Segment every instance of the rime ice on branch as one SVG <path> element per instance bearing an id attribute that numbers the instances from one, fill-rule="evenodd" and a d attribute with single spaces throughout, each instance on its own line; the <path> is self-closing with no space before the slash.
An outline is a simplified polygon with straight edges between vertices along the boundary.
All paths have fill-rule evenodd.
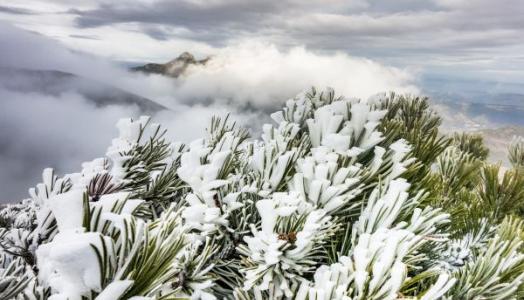
<path id="1" fill-rule="evenodd" d="M 84 163 L 80 172 L 58 177 L 51 168 L 43 171 L 43 182 L 29 190 L 30 198 L 0 209 L 0 299 L 72 300 L 157 299 L 315 300 L 412 299 L 518 299 L 524 288 L 523 222 L 516 217 L 503 219 L 505 211 L 479 213 L 486 207 L 514 208 L 513 213 L 522 209 L 512 204 L 519 197 L 521 140 L 515 139 L 511 154 L 516 169 L 507 172 L 502 183 L 492 178 L 496 170 L 484 166 L 479 179 L 471 171 L 483 164 L 438 135 L 438 121 L 427 109 L 426 100 L 393 95 L 377 97 L 370 101 L 337 97 L 332 89 L 321 92 L 311 90 L 285 102 L 283 109 L 271 115 L 276 123 L 263 125 L 261 139 L 250 139 L 247 131 L 226 119 L 213 118 L 206 136 L 187 145 L 165 140 L 165 130 L 145 117 L 119 120 L 119 133 L 103 157 Z"/>

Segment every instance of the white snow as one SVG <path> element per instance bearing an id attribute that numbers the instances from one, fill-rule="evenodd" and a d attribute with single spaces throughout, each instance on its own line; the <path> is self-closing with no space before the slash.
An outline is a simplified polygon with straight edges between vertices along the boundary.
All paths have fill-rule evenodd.
<path id="1" fill-rule="evenodd" d="M 47 205 L 51 210 L 56 219 L 59 231 L 61 232 L 65 232 L 72 229 L 75 230 L 82 227 L 84 212 L 83 202 L 84 200 L 84 190 L 71 190 L 71 191 L 61 194 L 56 195 L 47 200 Z"/>
<path id="2" fill-rule="evenodd" d="M 55 299 L 61 299 L 80 300 L 82 295 L 87 296 L 91 290 L 97 291 L 101 291 L 101 282 L 99 264 L 96 254 L 92 247 L 100 249 L 103 239 L 110 248 L 108 252 L 110 255 L 112 242 L 110 238 L 102 236 L 100 233 L 75 231 L 67 231 L 58 233 L 52 242 L 42 245 L 37 249 L 36 253 L 39 271 L 39 279 L 56 291 Z"/>
<path id="3" fill-rule="evenodd" d="M 112 300 L 119 299 L 125 292 L 134 282 L 135 281 L 129 280 L 116 280 L 112 282 L 94 299 L 97 300 Z"/>

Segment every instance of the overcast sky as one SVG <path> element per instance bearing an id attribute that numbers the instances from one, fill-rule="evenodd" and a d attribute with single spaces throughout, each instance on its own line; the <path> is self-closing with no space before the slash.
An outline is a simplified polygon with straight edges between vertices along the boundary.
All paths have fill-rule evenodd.
<path id="1" fill-rule="evenodd" d="M 304 46 L 309 50 L 321 53 L 343 52 L 355 56 L 370 58 L 382 63 L 432 74 L 463 78 L 482 79 L 505 82 L 524 82 L 524 1 L 520 0 L 315 0 L 308 1 L 296 0 L 170 0 L 21 0 L 17 1 L 2 1 L 0 5 L 0 18 L 16 26 L 37 32 L 60 41 L 72 48 L 121 61 L 138 62 L 167 60 L 186 50 L 203 56 L 213 54 L 218 48 L 254 40 L 270 43 L 282 49 L 295 46 Z"/>

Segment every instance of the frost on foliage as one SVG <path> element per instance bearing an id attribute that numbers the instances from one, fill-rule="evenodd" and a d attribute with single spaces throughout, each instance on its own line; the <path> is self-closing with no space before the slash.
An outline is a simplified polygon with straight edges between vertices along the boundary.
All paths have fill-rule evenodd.
<path id="1" fill-rule="evenodd" d="M 286 123 L 293 123 L 297 124 L 301 127 L 305 125 L 306 120 L 311 118 L 314 111 L 320 107 L 342 99 L 344 97 L 335 97 L 335 91 L 331 88 L 327 88 L 323 91 L 319 92 L 314 88 L 309 91 L 300 93 L 295 97 L 286 101 L 282 110 L 271 114 L 272 119 L 279 124 L 283 122 Z"/>
<path id="2" fill-rule="evenodd" d="M 413 180 L 432 180 L 415 176 L 419 170 L 412 153 L 419 145 L 411 145 L 402 139 L 392 140 L 390 129 L 381 132 L 391 108 L 379 101 L 364 101 L 335 96 L 334 90 L 317 91 L 313 89 L 287 101 L 282 110 L 270 115 L 276 123 L 263 125 L 261 139 L 249 140 L 247 132 L 225 119 L 213 118 L 207 136 L 185 145 L 166 141 L 163 130 L 146 117 L 118 121 L 119 136 L 113 140 L 104 157 L 83 163 L 80 172 L 57 177 L 50 168 L 43 171 L 43 181 L 29 192 L 30 197 L 19 204 L 7 205 L 0 210 L 0 298 L 45 300 L 174 299 L 296 300 L 411 299 L 518 299 L 517 293 L 523 289 L 522 223 L 510 220 L 499 226 L 486 222 L 479 228 L 459 235 L 448 226 L 450 215 L 428 204 L 435 200 Z"/>
<path id="3" fill-rule="evenodd" d="M 125 299 L 133 295 L 153 296 L 173 293 L 175 291 L 164 288 L 165 283 L 176 270 L 176 258 L 185 245 L 184 229 L 177 214 L 167 212 L 154 222 L 148 224 L 132 215 L 143 200 L 128 199 L 130 193 L 122 192 L 102 196 L 97 202 L 89 203 L 90 219 L 86 223 L 85 214 L 82 220 L 62 213 L 74 207 L 80 201 L 74 198 L 86 199 L 81 195 L 73 191 L 60 195 L 71 200 L 64 203 L 60 213 L 56 214 L 59 231 L 51 242 L 41 245 L 36 252 L 39 271 L 38 277 L 42 285 L 51 288 L 53 295 L 50 299 L 79 299 L 100 293 L 99 298 L 103 299 L 120 292 Z M 167 268 L 155 269 L 155 260 L 160 255 Z M 147 277 L 149 281 L 146 286 L 141 283 Z M 140 275 L 148 271 L 154 272 L 152 274 Z M 112 284 L 123 280 L 124 284 Z"/>
<path id="4" fill-rule="evenodd" d="M 212 144 L 208 141 L 203 139 L 197 140 L 191 143 L 188 152 L 181 154 L 181 165 L 178 170 L 178 174 L 182 180 L 188 184 L 192 191 L 185 196 L 185 200 L 188 206 L 182 214 L 188 225 L 201 232 L 204 236 L 212 233 L 216 231 L 218 227 L 228 225 L 227 217 L 230 212 L 239 207 L 239 203 L 235 201 L 233 193 L 221 202 L 219 198 L 219 189 L 231 183 L 228 172 L 234 153 L 241 143 L 241 137 L 235 135 L 233 131 L 226 131 L 221 137 Z M 224 202 L 224 206 L 220 205 Z"/>
<path id="5" fill-rule="evenodd" d="M 360 178 L 361 169 L 355 166 L 341 167 L 337 162 L 339 157 L 336 153 L 330 152 L 324 147 L 312 148 L 312 155 L 298 160 L 297 163 L 297 172 L 290 183 L 290 190 L 298 192 L 311 206 L 325 209 L 328 212 L 333 212 L 345 205 L 355 197 L 361 193 Z"/>
<path id="6" fill-rule="evenodd" d="M 383 139 L 382 134 L 376 130 L 380 120 L 387 112 L 374 110 L 366 104 L 362 103 L 354 103 L 348 100 L 340 100 L 328 105 L 321 107 L 314 112 L 314 118 L 307 121 L 312 147 L 325 146 L 338 153 L 354 156 L 373 147 Z"/>
<path id="7" fill-rule="evenodd" d="M 517 250 L 523 242 L 507 241 L 502 240 L 497 236 L 486 246 L 488 247 L 481 257 L 466 264 L 464 268 L 457 272 L 458 281 L 452 294 L 469 299 L 482 298 L 488 298 L 506 299 L 503 297 L 508 297 L 508 299 L 517 299 L 515 298 L 510 298 L 524 282 L 524 273 L 515 276 L 509 275 L 516 272 L 524 267 L 524 254 L 517 252 Z"/>
<path id="8" fill-rule="evenodd" d="M 108 173 L 109 165 L 109 161 L 105 158 L 98 158 L 91 161 L 82 163 L 82 171 L 79 173 L 74 173 L 69 175 L 68 177 L 73 183 L 73 189 L 82 189 L 88 186 L 95 176 L 99 174 L 103 174 Z"/>
<path id="9" fill-rule="evenodd" d="M 439 257 L 438 265 L 442 268 L 451 271 L 456 271 L 470 261 L 474 260 L 477 255 L 484 249 L 489 241 L 494 235 L 495 228 L 489 225 L 486 219 L 482 219 L 480 226 L 477 230 L 466 233 L 463 237 L 450 240 L 439 253 Z"/>
<path id="10" fill-rule="evenodd" d="M 88 295 L 91 290 L 99 291 L 101 280 L 99 272 L 98 260 L 92 248 L 100 244 L 101 239 L 110 239 L 97 233 L 91 232 L 84 232 L 84 190 L 73 190 L 68 192 L 56 195 L 47 199 L 46 204 L 56 219 L 58 233 L 51 242 L 41 245 L 36 252 L 39 271 L 39 279 L 58 293 L 63 299 L 76 298 L 80 295 Z M 75 264 L 71 265 L 74 260 Z"/>
<path id="11" fill-rule="evenodd" d="M 97 296 L 95 300 L 109 300 L 118 299 L 124 294 L 126 290 L 130 288 L 134 282 L 131 280 L 116 280 L 111 283 Z"/>
<path id="12" fill-rule="evenodd" d="M 122 119 L 116 124 L 119 131 L 119 137 L 112 140 L 112 143 L 105 154 L 113 161 L 112 172 L 116 179 L 123 180 L 126 173 L 124 166 L 124 162 L 130 157 L 122 154 L 129 152 L 136 146 L 144 128 L 150 121 L 149 117 L 142 117 L 135 121 L 131 119 Z"/>
<path id="13" fill-rule="evenodd" d="M 327 266 L 320 266 L 315 273 L 313 283 L 304 282 L 298 291 L 296 299 L 345 299 L 398 299 L 402 286 L 407 279 L 408 267 L 405 262 L 405 257 L 414 251 L 420 242 L 420 238 L 408 231 L 395 229 L 391 230 L 382 228 L 372 234 L 366 233 L 361 235 L 349 256 L 342 256 L 337 263 Z M 431 288 L 422 299 L 438 299 L 453 285 L 454 281 L 448 274 L 444 273 L 439 276 L 436 284 Z"/>
<path id="14" fill-rule="evenodd" d="M 246 270 L 246 278 L 244 289 L 249 290 L 255 286 L 257 290 L 265 291 L 270 289 L 274 292 L 274 297 L 291 296 L 292 292 L 291 287 L 297 284 L 302 275 L 312 271 L 315 264 L 314 255 L 317 254 L 323 242 L 330 234 L 331 224 L 330 219 L 323 210 L 316 210 L 309 212 L 303 222 L 297 218 L 297 213 L 300 209 L 300 198 L 297 202 L 297 195 L 290 195 L 275 193 L 272 199 L 259 200 L 256 204 L 257 209 L 261 217 L 261 231 L 252 226 L 252 237 L 245 237 L 246 245 L 239 250 L 247 256 L 254 265 Z"/>
<path id="15" fill-rule="evenodd" d="M 524 222 L 510 217 L 507 217 L 503 222 L 494 228 L 486 229 L 482 229 L 474 236 L 465 237 L 470 242 L 469 249 L 471 253 L 462 267 L 454 266 L 453 275 L 457 278 L 457 282 L 448 295 L 462 299 L 517 299 L 518 290 L 522 288 L 524 283 L 524 253 L 521 251 L 523 243 L 521 235 L 524 229 Z"/>
<path id="16" fill-rule="evenodd" d="M 4 257 L 0 259 L 0 299 L 12 299 L 23 291 L 26 286 L 32 279 L 31 274 L 25 270 L 22 263 L 16 260 L 8 262 Z"/>
<path id="17" fill-rule="evenodd" d="M 514 168 L 523 168 L 524 166 L 524 138 L 520 136 L 514 136 L 508 148 L 509 153 L 508 158 L 510 162 Z"/>
<path id="18" fill-rule="evenodd" d="M 295 99 L 291 99 L 287 100 L 282 111 L 274 112 L 276 113 L 271 114 L 271 118 L 276 122 L 280 124 L 285 122 L 299 124 L 303 124 L 307 119 L 311 117 L 310 114 L 312 113 L 313 103 L 303 94 L 299 94 Z"/>
<path id="19" fill-rule="evenodd" d="M 300 128 L 296 124 L 281 122 L 278 128 L 268 124 L 264 125 L 262 137 L 263 142 L 254 143 L 253 148 L 253 154 L 251 158 L 251 167 L 256 171 L 259 178 L 255 188 L 261 189 L 260 194 L 264 196 L 271 192 L 281 188 L 287 172 L 294 164 L 299 154 L 302 150 L 303 144 L 293 144 Z"/>
<path id="20" fill-rule="evenodd" d="M 102 240 L 110 244 L 109 237 L 103 237 L 100 233 L 86 232 L 71 232 L 59 233 L 50 243 L 40 246 L 37 252 L 37 258 L 39 262 L 39 278 L 57 293 L 56 299 L 79 299 L 79 295 L 86 296 L 92 291 L 101 291 L 101 275 L 97 257 L 92 247 L 99 248 Z"/>
<path id="21" fill-rule="evenodd" d="M 15 228 L 30 229 L 34 225 L 36 216 L 35 203 L 30 199 L 25 199 L 21 203 L 13 204 L 7 204 L 0 212 L 0 218 L 4 223 L 4 227 L 9 228 Z"/>
<path id="22" fill-rule="evenodd" d="M 421 236 L 435 240 L 445 240 L 447 236 L 437 233 L 438 227 L 449 222 L 449 215 L 441 212 L 441 210 L 428 207 L 422 209 L 417 207 L 421 193 L 414 197 L 410 197 L 408 191 L 410 184 L 403 179 L 395 179 L 389 183 L 386 187 L 381 187 L 375 188 L 369 196 L 367 205 L 353 228 L 353 234 L 358 235 L 375 232 L 381 228 L 389 228 L 404 229 Z"/>
<path id="23" fill-rule="evenodd" d="M 304 282 L 297 293 L 297 299 L 369 299 L 397 299 L 403 285 L 408 279 L 408 266 L 419 263 L 427 259 L 421 252 L 423 246 L 431 240 L 446 241 L 445 236 L 438 233 L 438 226 L 447 223 L 449 216 L 429 207 L 424 209 L 416 208 L 419 195 L 411 199 L 408 192 L 410 186 L 404 179 L 394 179 L 384 187 L 378 187 L 373 190 L 368 199 L 367 205 L 363 210 L 358 220 L 353 227 L 353 239 L 348 256 L 341 256 L 338 262 L 330 266 L 321 266 L 316 272 L 312 283 Z M 443 272 L 434 286 L 430 288 L 424 299 L 438 299 L 453 285 L 454 281 L 447 273 Z"/>
<path id="24" fill-rule="evenodd" d="M 216 230 L 218 226 L 227 224 L 226 216 L 222 216 L 220 209 L 216 204 L 215 198 L 217 194 L 216 189 L 228 183 L 218 177 L 225 161 L 230 154 L 228 150 L 215 153 L 211 153 L 212 149 L 206 146 L 204 140 L 198 140 L 190 144 L 190 150 L 182 155 L 181 160 L 181 165 L 178 171 L 179 177 L 190 186 L 193 192 L 186 195 L 185 200 L 189 206 L 183 213 L 183 216 L 187 221 L 189 225 L 206 235 Z"/>

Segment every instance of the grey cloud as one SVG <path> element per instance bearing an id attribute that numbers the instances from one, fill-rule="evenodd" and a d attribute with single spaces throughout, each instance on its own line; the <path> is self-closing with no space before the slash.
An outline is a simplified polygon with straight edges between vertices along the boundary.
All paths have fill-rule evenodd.
<path id="1" fill-rule="evenodd" d="M 103 4 L 99 8 L 92 10 L 71 10 L 70 12 L 78 15 L 77 22 L 78 26 L 83 27 L 95 27 L 115 23 L 134 22 L 160 24 L 169 24 L 177 26 L 191 27 L 196 30 L 207 30 L 211 27 L 216 26 L 238 25 L 241 22 L 250 23 L 260 21 L 261 17 L 278 9 L 275 2 L 267 1 L 252 2 L 239 0 L 232 1 L 220 1 L 209 4 L 186 1 L 161 1 L 150 4 L 136 3 L 138 4 L 126 3 L 124 5 L 114 4 Z"/>
<path id="2" fill-rule="evenodd" d="M 62 46 L 56 41 L 34 32 L 25 31 L 0 21 L 0 40 L 5 42 L 1 43 L 0 66 L 34 69 L 50 69 L 73 73 L 87 77 L 92 77 L 97 78 L 101 81 L 112 78 L 118 75 L 124 74 L 124 70 L 119 70 L 112 64 L 92 56 L 85 54 L 80 54 L 70 50 Z"/>
<path id="3" fill-rule="evenodd" d="M 101 40 L 101 38 L 97 36 L 91 35 L 72 34 L 70 34 L 69 37 L 74 38 L 82 39 L 93 40 Z"/>
<path id="4" fill-rule="evenodd" d="M 159 40 L 163 41 L 168 40 L 174 36 L 171 34 L 169 29 L 166 29 L 162 26 L 154 26 L 148 25 L 150 26 L 143 26 L 144 33 L 153 38 L 157 40 Z"/>
<path id="5" fill-rule="evenodd" d="M 424 58 L 416 63 L 426 64 L 434 60 L 434 55 L 444 59 L 470 52 L 472 57 L 497 51 L 495 55 L 501 56 L 516 49 L 506 49 L 510 47 L 524 48 L 521 36 L 524 25 L 524 2 L 519 0 L 490 1 L 486 0 L 420 0 L 380 1 L 376 0 L 358 1 L 279 1 L 273 0 L 252 2 L 239 0 L 229 1 L 163 1 L 147 4 L 102 5 L 97 9 L 75 11 L 78 27 L 100 26 L 118 23 L 142 23 L 143 33 L 160 40 L 182 38 L 203 41 L 216 46 L 224 46 L 243 39 L 254 37 L 289 47 L 304 45 L 313 49 L 332 51 L 345 51 L 392 62 L 400 55 L 405 61 L 414 55 Z M 186 29 L 181 31 L 176 28 Z"/>
<path id="6" fill-rule="evenodd" d="M 0 5 L 0 13 L 14 14 L 17 15 L 31 15 L 36 14 L 36 12 L 29 9 L 16 7 L 10 6 L 6 6 Z"/>
<path id="7" fill-rule="evenodd" d="M 87 28 L 122 23 L 133 23 L 146 24 L 150 26 L 143 26 L 144 32 L 153 38 L 164 39 L 166 30 L 153 30 L 155 24 L 187 29 L 187 34 L 175 34 L 180 37 L 209 42 L 222 47 L 228 40 L 243 37 L 249 37 L 260 33 L 271 34 L 276 30 L 281 30 L 277 26 L 281 19 L 302 14 L 317 9 L 333 12 L 338 9 L 355 11 L 367 5 L 366 1 L 360 0 L 343 1 L 339 0 L 315 1 L 278 0 L 258 1 L 230 0 L 214 1 L 210 2 L 202 1 L 169 1 L 165 0 L 147 4 L 143 3 L 103 4 L 96 9 L 86 10 L 73 9 L 68 12 L 77 16 L 76 25 L 81 28 Z"/>
<path id="8" fill-rule="evenodd" d="M 16 201 L 26 197 L 28 188 L 39 182 L 42 168 L 53 167 L 60 173 L 77 171 L 82 161 L 100 156 L 116 132 L 113 124 L 118 118 L 137 115 L 138 109 L 130 107 L 113 107 L 97 108 L 79 95 L 74 93 L 60 95 L 56 97 L 33 93 L 13 92 L 0 88 L 0 99 L 2 99 L 2 108 L 0 112 L 0 163 L 2 167 L 0 171 L 0 188 L 2 192 L 0 203 L 8 201 Z"/>
<path id="9" fill-rule="evenodd" d="M 438 11 L 442 9 L 435 1 L 431 0 L 401 0 L 391 1 L 373 0 L 368 1 L 368 5 L 364 10 L 375 13 L 397 13 L 423 11 Z"/>

